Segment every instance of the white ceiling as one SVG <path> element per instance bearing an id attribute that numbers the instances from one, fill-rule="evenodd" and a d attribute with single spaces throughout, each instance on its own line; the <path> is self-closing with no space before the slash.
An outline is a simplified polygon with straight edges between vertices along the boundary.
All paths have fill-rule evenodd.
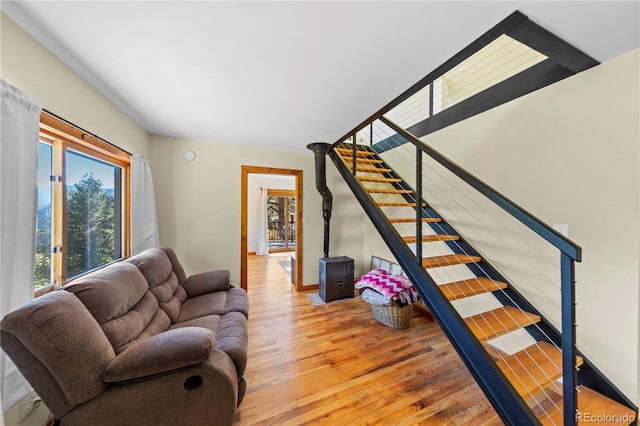
<path id="1" fill-rule="evenodd" d="M 588 1 L 549 2 L 477 1 L 372 1 L 282 1 L 278 2 L 218 1 L 18 1 L 1 1 L 0 6 L 4 12 L 151 134 L 303 151 L 310 141 L 335 141 L 515 10 L 602 62 L 640 46 L 640 2 Z"/>

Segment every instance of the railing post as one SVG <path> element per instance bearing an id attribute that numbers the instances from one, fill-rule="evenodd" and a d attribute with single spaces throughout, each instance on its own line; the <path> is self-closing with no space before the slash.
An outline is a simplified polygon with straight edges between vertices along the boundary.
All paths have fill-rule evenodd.
<path id="1" fill-rule="evenodd" d="M 420 266 L 422 263 L 422 207 L 421 203 L 422 197 L 422 151 L 416 146 L 416 189 L 415 193 L 416 211 L 416 261 Z"/>
<path id="2" fill-rule="evenodd" d="M 428 117 L 432 117 L 433 115 L 434 107 L 433 109 L 434 93 L 434 86 L 435 80 L 434 80 L 429 83 L 429 110 Z"/>
<path id="3" fill-rule="evenodd" d="M 574 260 L 569 256 L 561 251 L 561 295 L 562 317 L 562 338 L 563 392 L 564 420 L 564 425 L 575 425 L 577 418 L 577 371 L 575 363 L 577 354 L 575 330 L 575 273 Z"/>
<path id="4" fill-rule="evenodd" d="M 352 136 L 352 174 L 355 176 L 357 172 L 357 168 L 356 170 L 357 165 L 356 154 L 357 156 L 356 143 L 356 136 L 355 132 Z"/>
<path id="5" fill-rule="evenodd" d="M 369 146 L 372 147 L 373 145 L 373 122 L 371 122 L 369 126 L 370 128 L 369 136 L 370 136 L 369 142 Z"/>

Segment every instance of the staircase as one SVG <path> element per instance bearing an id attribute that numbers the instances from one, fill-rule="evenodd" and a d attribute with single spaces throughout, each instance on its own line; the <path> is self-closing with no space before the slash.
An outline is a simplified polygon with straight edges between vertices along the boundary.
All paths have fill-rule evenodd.
<path id="1" fill-rule="evenodd" d="M 419 291 L 426 305 L 437 320 L 503 420 L 507 424 L 587 424 L 599 419 L 601 424 L 628 424 L 636 418 L 635 410 L 580 383 L 584 372 L 577 373 L 578 368 L 591 365 L 582 357 L 577 355 L 573 333 L 568 339 L 555 330 L 506 280 L 497 279 L 493 268 L 422 198 L 419 188 L 417 193 L 368 146 L 349 143 L 338 143 L 329 154 L 396 258 Z M 451 302 L 472 298 L 484 294 L 494 294 L 497 307 L 470 315 L 458 311 Z M 518 330 L 534 337 L 515 352 L 509 353 L 492 343 L 496 338 L 508 335 Z M 476 277 L 437 284 L 431 274 L 465 264 Z M 422 244 L 447 243 L 452 249 L 450 254 L 422 256 Z M 618 390 L 603 388 L 616 399 L 624 401 Z M 561 346 L 571 347 L 574 356 L 563 357 Z M 408 225 L 412 225 L 415 232 L 403 236 Z M 589 377 L 600 374 L 596 369 L 588 368 Z M 567 388 L 571 394 L 564 398 Z M 571 373 L 563 375 L 563 369 Z"/>

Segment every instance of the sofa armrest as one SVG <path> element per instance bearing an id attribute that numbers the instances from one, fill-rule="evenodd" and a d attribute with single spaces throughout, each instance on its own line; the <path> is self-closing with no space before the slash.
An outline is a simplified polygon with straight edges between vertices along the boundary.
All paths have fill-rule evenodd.
<path id="1" fill-rule="evenodd" d="M 189 297 L 196 297 L 205 294 L 220 291 L 224 291 L 230 289 L 230 272 L 227 270 L 218 270 L 197 274 L 188 277 L 183 286 Z"/>
<path id="2" fill-rule="evenodd" d="M 207 360 L 213 348 L 215 341 L 213 334 L 207 329 L 200 327 L 184 327 L 163 332 L 132 345 L 117 356 L 108 366 L 103 376 L 103 380 L 108 383 L 119 383 L 145 379 L 195 365 Z"/>

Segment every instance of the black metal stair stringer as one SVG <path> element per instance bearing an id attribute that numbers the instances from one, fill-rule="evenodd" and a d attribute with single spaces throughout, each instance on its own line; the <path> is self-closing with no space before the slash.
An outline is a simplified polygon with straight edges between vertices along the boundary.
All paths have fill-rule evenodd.
<path id="1" fill-rule="evenodd" d="M 329 156 L 398 262 L 408 277 L 417 288 L 424 302 L 483 391 L 502 420 L 505 424 L 514 425 L 524 424 L 539 425 L 539 421 L 470 330 L 464 321 L 443 294 L 438 286 L 416 259 L 395 228 L 390 224 L 381 210 L 352 174 L 335 151 L 331 150 Z"/>
<path id="2" fill-rule="evenodd" d="M 439 218 L 441 222 L 428 224 L 436 234 L 458 235 L 460 239 L 456 241 L 445 241 L 448 247 L 455 253 L 481 257 L 480 266 L 472 264 L 466 266 L 477 276 L 482 276 L 498 281 L 510 283 L 506 289 L 491 293 L 504 305 L 510 305 L 538 316 L 542 319 L 535 327 L 525 327 L 526 331 L 537 341 L 547 341 L 560 348 L 562 337 L 560 331 L 512 285 L 509 280 L 494 268 L 481 253 L 476 250 L 446 219 L 430 206 L 426 199 L 416 200 L 412 194 L 399 194 L 408 202 L 416 202 L 418 206 L 426 203 L 426 207 L 420 207 L 422 216 Z M 580 368 L 579 383 L 628 407 L 632 407 L 636 410 L 635 406 L 581 351 L 577 351 L 577 355 L 583 359 L 583 364 Z M 378 211 L 382 221 L 388 224 L 386 217 L 359 182 L 354 178 L 336 153 L 331 151 L 337 157 L 332 159 L 360 202 L 357 191 L 363 192 L 363 197 L 369 200 L 371 205 Z M 383 160 L 380 166 L 393 171 L 384 173 L 390 177 L 398 178 L 402 181 L 391 184 L 397 189 L 415 190 Z M 417 264 L 415 258 L 392 224 L 391 229 L 401 244 L 409 251 L 412 263 Z M 384 236 L 362 202 L 361 204 L 384 239 Z M 422 268 L 423 274 L 430 280 L 429 273 Z M 390 243 L 385 239 L 387 245 L 395 253 Z M 376 150 L 371 150 L 377 154 L 377 158 L 382 160 Z M 404 263 L 397 258 L 398 262 L 404 267 Z M 342 143 L 346 148 L 351 144 Z M 350 181 L 355 184 L 355 190 Z M 343 170 L 348 176 L 344 175 Z"/>

